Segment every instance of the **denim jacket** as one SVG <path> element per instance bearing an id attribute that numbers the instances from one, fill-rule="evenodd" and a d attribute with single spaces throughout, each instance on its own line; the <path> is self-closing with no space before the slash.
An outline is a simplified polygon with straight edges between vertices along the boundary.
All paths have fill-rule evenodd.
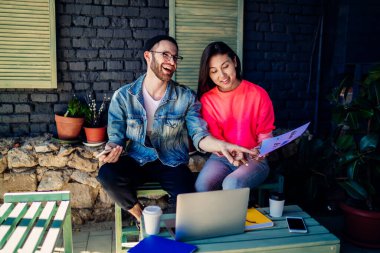
<path id="1" fill-rule="evenodd" d="M 156 111 L 154 117 L 152 132 L 150 136 L 151 146 L 146 145 L 147 114 L 144 108 L 144 103 L 142 89 L 142 85 L 145 75 L 143 75 L 133 82 L 122 87 L 115 92 L 111 101 L 108 114 L 108 130 L 109 142 L 115 143 L 124 147 L 127 141 L 129 141 L 127 153 L 141 165 L 154 160 L 159 159 L 164 164 L 170 166 L 177 166 L 181 164 L 188 163 L 189 158 L 188 153 L 188 134 L 192 139 L 195 147 L 199 149 L 199 141 L 210 134 L 207 130 L 207 123 L 201 118 L 200 113 L 201 105 L 197 99 L 195 93 L 189 88 L 178 84 L 173 81 L 168 82 L 167 90 Z"/>

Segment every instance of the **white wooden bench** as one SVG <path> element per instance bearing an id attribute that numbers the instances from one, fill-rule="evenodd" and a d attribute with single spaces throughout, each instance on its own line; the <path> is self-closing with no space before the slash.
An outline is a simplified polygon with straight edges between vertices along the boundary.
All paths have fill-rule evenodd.
<path id="1" fill-rule="evenodd" d="M 63 230 L 64 250 L 65 253 L 73 253 L 71 217 L 70 196 L 70 191 L 60 191 L 58 192 L 34 192 L 8 193 L 4 194 L 4 203 L 0 208 L 0 253 L 27 252 L 53 252 L 61 230 Z"/>

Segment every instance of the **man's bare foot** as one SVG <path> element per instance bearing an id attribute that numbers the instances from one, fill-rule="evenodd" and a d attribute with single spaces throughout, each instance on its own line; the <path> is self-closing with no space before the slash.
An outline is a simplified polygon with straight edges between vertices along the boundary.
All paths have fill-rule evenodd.
<path id="1" fill-rule="evenodd" d="M 136 203 L 132 208 L 127 211 L 134 216 L 137 220 L 139 222 L 141 222 L 142 210 L 143 212 L 142 207 L 140 203 Z"/>

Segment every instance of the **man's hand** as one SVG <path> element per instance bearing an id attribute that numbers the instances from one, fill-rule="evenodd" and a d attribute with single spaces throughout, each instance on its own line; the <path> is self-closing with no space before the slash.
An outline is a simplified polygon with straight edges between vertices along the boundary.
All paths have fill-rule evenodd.
<path id="1" fill-rule="evenodd" d="M 110 152 L 99 157 L 99 161 L 106 163 L 113 163 L 117 162 L 123 150 L 124 149 L 120 146 L 114 143 L 107 143 L 105 147 L 105 150 L 110 150 Z"/>
<path id="2" fill-rule="evenodd" d="M 225 156 L 227 158 L 229 162 L 235 166 L 239 166 L 243 164 L 248 164 L 247 156 L 245 155 L 249 155 L 253 156 L 258 154 L 253 150 L 250 150 L 246 148 L 233 144 L 219 140 L 211 136 L 206 136 L 206 137 L 202 139 L 199 143 L 199 147 L 203 150 L 209 152 L 216 152 L 221 155 Z"/>

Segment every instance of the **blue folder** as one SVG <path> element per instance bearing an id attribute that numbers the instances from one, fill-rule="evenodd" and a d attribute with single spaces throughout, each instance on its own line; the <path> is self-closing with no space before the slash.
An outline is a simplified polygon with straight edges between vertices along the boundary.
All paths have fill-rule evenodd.
<path id="1" fill-rule="evenodd" d="M 151 236 L 145 238 L 141 241 L 134 247 L 128 250 L 130 251 L 127 252 L 134 253 L 152 253 L 150 252 L 159 253 L 167 253 L 171 252 L 182 253 L 189 253 L 194 252 L 197 248 L 196 246 L 189 244 L 169 239 L 158 236 L 151 235 Z"/>

